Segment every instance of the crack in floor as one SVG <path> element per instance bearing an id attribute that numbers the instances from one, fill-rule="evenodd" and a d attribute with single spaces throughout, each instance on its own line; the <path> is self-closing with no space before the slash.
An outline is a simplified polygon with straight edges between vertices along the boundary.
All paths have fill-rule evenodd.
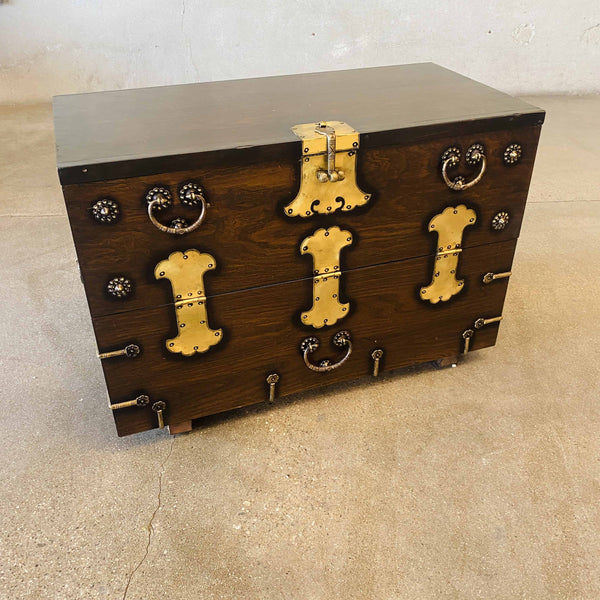
<path id="1" fill-rule="evenodd" d="M 152 538 L 153 530 L 153 522 L 156 515 L 161 506 L 162 482 L 167 462 L 172 454 L 175 437 L 173 436 L 171 440 L 170 446 L 166 457 L 160 466 L 158 484 L 157 504 L 152 514 L 147 526 L 148 533 L 148 537 L 144 554 L 129 576 L 125 588 L 122 600 L 126 600 L 129 588 L 135 574 L 146 560 L 148 556 Z"/>

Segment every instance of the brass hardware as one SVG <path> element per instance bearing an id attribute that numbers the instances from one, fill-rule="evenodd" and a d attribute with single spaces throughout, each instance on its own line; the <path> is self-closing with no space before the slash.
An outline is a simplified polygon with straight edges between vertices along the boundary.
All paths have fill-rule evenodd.
<path id="1" fill-rule="evenodd" d="M 493 229 L 498 230 L 503 230 L 508 224 L 510 218 L 509 213 L 505 211 L 501 211 L 494 216 L 491 224 Z"/>
<path id="2" fill-rule="evenodd" d="M 137 357 L 140 353 L 140 346 L 133 344 L 128 344 L 124 349 L 108 352 L 98 354 L 98 356 L 101 360 L 123 356 L 129 358 L 133 358 Z"/>
<path id="3" fill-rule="evenodd" d="M 201 224 L 205 217 L 207 204 L 201 187 L 194 183 L 187 183 L 180 189 L 179 196 L 180 202 L 185 205 L 194 207 L 201 206 L 200 214 L 194 223 L 188 226 L 187 221 L 182 218 L 178 218 L 172 221 L 170 226 L 165 226 L 156 219 L 154 213 L 171 207 L 173 203 L 170 192 L 167 188 L 160 187 L 156 187 L 149 191 L 146 196 L 148 216 L 153 225 L 158 229 L 163 232 L 176 235 L 182 235 L 190 233 L 197 229 Z"/>
<path id="4" fill-rule="evenodd" d="M 333 363 L 328 359 L 321 360 L 318 365 L 312 364 L 309 359 L 309 355 L 317 351 L 320 345 L 319 339 L 315 337 L 309 337 L 303 340 L 300 346 L 306 366 L 310 369 L 314 371 L 323 373 L 331 371 L 338 368 L 348 360 L 352 351 L 352 346 L 350 333 L 344 330 L 339 332 L 334 335 L 332 341 L 335 346 L 341 348 L 346 348 L 346 353 L 337 363 Z"/>
<path id="5" fill-rule="evenodd" d="M 461 191 L 472 187 L 478 183 L 482 178 L 486 169 L 486 160 L 485 149 L 482 144 L 473 144 L 467 150 L 465 156 L 465 162 L 471 166 L 475 166 L 480 164 L 480 170 L 476 177 L 467 183 L 463 176 L 457 176 L 451 181 L 447 174 L 447 169 L 456 167 L 460 163 L 461 150 L 457 147 L 450 147 L 443 153 L 441 158 L 442 164 L 442 176 L 447 186 L 456 191 Z"/>
<path id="6" fill-rule="evenodd" d="M 108 294 L 116 298 L 122 299 L 128 296 L 132 292 L 133 288 L 133 283 L 128 279 L 122 276 L 117 276 L 110 280 L 106 286 Z"/>
<path id="7" fill-rule="evenodd" d="M 464 341 L 464 343 L 463 354 L 467 354 L 469 351 L 470 346 L 470 342 L 474 334 L 474 330 L 471 329 L 467 329 L 462 333 L 462 337 Z"/>
<path id="8" fill-rule="evenodd" d="M 420 292 L 421 298 L 435 304 L 441 301 L 446 301 L 463 290 L 464 280 L 457 280 L 456 276 L 464 229 L 474 224 L 477 218 L 475 211 L 461 204 L 455 207 L 448 207 L 441 213 L 433 217 L 429 223 L 428 230 L 438 235 L 437 246 L 437 253 L 434 260 L 433 276 L 430 285 L 421 288 Z"/>
<path id="9" fill-rule="evenodd" d="M 480 329 L 485 326 L 491 324 L 499 322 L 503 319 L 502 315 L 497 317 L 489 318 L 479 318 L 475 320 L 474 325 L 474 329 L 469 329 L 465 330 L 462 334 L 462 338 L 464 339 L 463 355 L 469 352 L 471 340 L 475 334 L 475 330 Z"/>
<path id="10" fill-rule="evenodd" d="M 351 245 L 353 239 L 351 233 L 336 226 L 325 229 L 318 229 L 310 236 L 304 239 L 300 246 L 301 255 L 309 254 L 313 255 L 313 304 L 310 310 L 302 313 L 301 318 L 303 324 L 318 328 L 325 326 L 331 326 L 349 314 L 350 303 L 341 303 L 339 299 L 339 285 L 341 276 L 340 253 L 343 248 Z"/>
<path id="11" fill-rule="evenodd" d="M 486 318 L 479 318 L 475 321 L 474 326 L 477 330 L 487 325 L 499 322 L 504 318 L 500 314 L 500 316 L 484 319 Z"/>
<path id="12" fill-rule="evenodd" d="M 269 397 L 268 401 L 272 403 L 275 399 L 276 390 L 276 386 L 280 379 L 279 374 L 273 373 L 267 376 L 266 381 L 269 386 Z"/>
<path id="13" fill-rule="evenodd" d="M 503 160 L 506 165 L 511 166 L 519 162 L 521 158 L 522 154 L 522 145 L 515 143 L 508 146 L 505 150 L 503 156 Z"/>
<path id="14" fill-rule="evenodd" d="M 119 218 L 120 212 L 119 206 L 117 202 L 111 199 L 104 198 L 97 201 L 91 208 L 94 219 L 100 223 L 109 224 L 114 222 Z"/>
<path id="15" fill-rule="evenodd" d="M 125 408 L 137 406 L 140 407 L 144 407 L 148 405 L 151 399 L 146 395 L 141 395 L 136 398 L 132 400 L 114 404 L 109 404 L 112 411 L 117 410 Z"/>
<path id="16" fill-rule="evenodd" d="M 511 270 L 507 272 L 495 273 L 490 272 L 485 274 L 483 277 L 483 282 L 484 284 L 488 284 L 496 280 L 510 277 L 512 274 Z"/>
<path id="17" fill-rule="evenodd" d="M 358 188 L 356 180 L 356 163 L 359 144 L 359 133 L 347 124 L 339 121 L 295 125 L 292 129 L 293 133 L 302 140 L 301 177 L 300 189 L 295 199 L 283 209 L 287 216 L 309 217 L 315 214 L 332 214 L 338 210 L 349 211 L 368 202 L 372 194 L 366 194 Z"/>
<path id="18" fill-rule="evenodd" d="M 204 190 L 197 184 L 193 182 L 182 185 L 179 191 L 179 198 L 181 203 L 187 206 L 192 207 L 200 206 L 205 202 L 204 195 Z"/>
<path id="19" fill-rule="evenodd" d="M 165 425 L 164 421 L 163 412 L 166 408 L 166 403 L 163 401 L 158 401 L 153 403 L 151 407 L 154 412 L 156 412 L 158 421 L 158 425 L 160 429 L 163 429 Z"/>
<path id="20" fill-rule="evenodd" d="M 183 252 L 174 252 L 167 259 L 160 262 L 155 267 L 154 274 L 156 279 L 168 279 L 171 283 L 178 330 L 178 336 L 166 341 L 167 350 L 174 353 L 180 353 L 184 356 L 191 356 L 196 353 L 203 353 L 221 341 L 223 333 L 222 329 L 214 330 L 209 327 L 208 323 L 205 292 L 203 279 L 206 272 L 215 268 L 215 260 L 210 254 L 202 253 L 194 249 L 190 249 Z"/>
<path id="21" fill-rule="evenodd" d="M 379 373 L 380 361 L 383 355 L 383 350 L 381 349 L 375 349 L 371 354 L 371 358 L 372 358 L 374 362 L 373 367 L 373 373 L 372 373 L 374 377 L 377 377 Z"/>

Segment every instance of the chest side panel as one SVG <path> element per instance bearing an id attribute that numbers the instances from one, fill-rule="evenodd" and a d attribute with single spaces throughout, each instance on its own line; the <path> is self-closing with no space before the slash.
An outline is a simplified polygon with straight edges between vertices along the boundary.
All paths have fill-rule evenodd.
<path id="1" fill-rule="evenodd" d="M 360 148 L 357 162 L 359 186 L 373 196 L 367 204 L 348 213 L 302 218 L 287 218 L 283 208 L 292 201 L 299 188 L 301 143 L 295 153 L 255 164 L 201 165 L 196 170 L 64 187 L 66 203 L 92 316 L 97 316 L 171 303 L 170 291 L 156 282 L 153 268 L 173 252 L 194 248 L 215 256 L 216 266 L 207 278 L 207 295 L 216 295 L 311 277 L 311 260 L 299 252 L 301 242 L 318 228 L 336 225 L 353 233 L 354 244 L 343 256 L 343 269 L 348 270 L 436 253 L 436 240 L 428 229 L 429 220 L 448 206 L 463 204 L 477 213 L 477 222 L 466 230 L 462 242 L 464 248 L 515 239 L 519 234 L 539 133 L 538 125 L 519 129 L 437 139 L 422 144 Z M 193 223 L 201 209 L 178 203 L 180 189 L 189 184 L 201 185 L 207 204 L 205 218 L 197 230 L 183 236 L 171 235 L 158 230 L 148 217 L 146 195 L 153 188 L 164 188 L 172 194 L 174 207 L 156 214 L 157 219 L 168 226 L 179 216 Z M 459 146 L 463 153 L 475 142 L 486 147 L 487 170 L 479 183 L 466 191 L 452 191 L 441 177 L 441 156 L 448 147 Z M 119 216 L 109 224 L 95 219 L 93 207 L 104 199 L 116 204 Z M 107 292 L 107 284 L 120 276 L 132 282 L 132 291 L 124 297 L 117 297 Z M 509 166 L 503 161 L 506 149 L 516 142 L 523 148 L 519 163 Z M 500 211 L 511 215 L 506 228 L 494 230 L 492 221 Z M 476 170 L 461 162 L 454 173 L 471 178 Z"/>

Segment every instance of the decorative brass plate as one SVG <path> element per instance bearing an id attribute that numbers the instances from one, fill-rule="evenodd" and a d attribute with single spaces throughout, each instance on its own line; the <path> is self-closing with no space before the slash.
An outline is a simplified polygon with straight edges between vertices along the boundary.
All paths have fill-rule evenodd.
<path id="1" fill-rule="evenodd" d="M 309 217 L 315 214 L 332 214 L 338 210 L 349 211 L 368 202 L 372 194 L 366 194 L 359 189 L 356 182 L 356 161 L 359 144 L 359 133 L 347 124 L 339 121 L 323 122 L 297 125 L 291 129 L 302 141 L 301 183 L 299 192 L 295 199 L 285 207 L 284 211 L 287 216 Z"/>
<path id="2" fill-rule="evenodd" d="M 343 248 L 352 244 L 352 234 L 348 231 L 342 230 L 336 226 L 326 229 L 319 229 L 301 243 L 300 250 L 302 255 L 309 254 L 313 255 L 313 304 L 311 309 L 301 315 L 302 323 L 317 328 L 325 326 L 331 326 L 348 315 L 350 303 L 341 303 L 339 299 L 339 286 L 341 274 L 340 253 Z"/>
<path id="3" fill-rule="evenodd" d="M 432 218 L 428 227 L 429 231 L 438 235 L 437 252 L 434 262 L 433 274 L 431 284 L 421 288 L 421 299 L 429 301 L 433 304 L 449 299 L 460 292 L 465 280 L 457 280 L 456 275 L 461 247 L 463 232 L 466 227 L 474 224 L 476 220 L 476 212 L 472 209 L 468 209 L 464 204 L 454 207 L 448 207 L 441 213 Z"/>
<path id="4" fill-rule="evenodd" d="M 215 260 L 210 254 L 202 253 L 194 249 L 190 249 L 183 252 L 175 252 L 170 254 L 169 258 L 158 263 L 154 272 L 156 279 L 166 279 L 170 280 L 173 292 L 175 311 L 179 335 L 166 341 L 167 350 L 187 356 L 205 352 L 211 347 L 220 342 L 222 338 L 222 329 L 214 330 L 209 327 L 208 322 L 203 278 L 206 271 L 215 269 Z"/>

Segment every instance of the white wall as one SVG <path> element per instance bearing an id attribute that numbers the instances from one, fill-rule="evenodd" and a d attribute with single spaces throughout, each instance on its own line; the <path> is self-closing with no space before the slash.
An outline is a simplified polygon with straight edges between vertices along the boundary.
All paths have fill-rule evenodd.
<path id="1" fill-rule="evenodd" d="M 0 0 L 0 103 L 47 101 L 54 94 L 179 83 L 426 61 L 436 62 L 510 93 L 583 93 L 600 91 L 600 0 L 374 0 L 270 0 Z"/>

